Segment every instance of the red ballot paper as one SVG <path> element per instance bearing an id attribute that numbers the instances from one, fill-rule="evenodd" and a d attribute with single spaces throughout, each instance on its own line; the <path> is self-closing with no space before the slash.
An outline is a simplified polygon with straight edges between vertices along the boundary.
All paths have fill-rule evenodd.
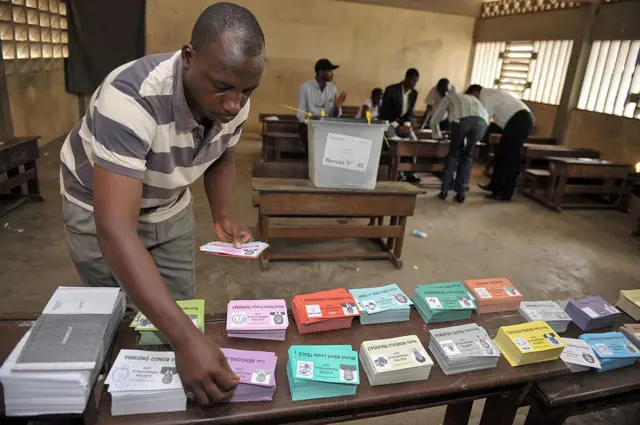
<path id="1" fill-rule="evenodd" d="M 357 305 L 352 295 L 344 288 L 308 294 L 300 295 L 293 297 L 292 310 L 298 329 L 301 334 L 306 333 L 346 328 L 350 328 L 353 318 L 360 315 Z"/>
<path id="2" fill-rule="evenodd" d="M 256 258 L 270 245 L 258 241 L 243 244 L 241 248 L 236 248 L 230 243 L 216 241 L 214 242 L 210 242 L 200 247 L 200 251 L 211 254 L 221 256 L 228 256 L 238 258 Z"/>

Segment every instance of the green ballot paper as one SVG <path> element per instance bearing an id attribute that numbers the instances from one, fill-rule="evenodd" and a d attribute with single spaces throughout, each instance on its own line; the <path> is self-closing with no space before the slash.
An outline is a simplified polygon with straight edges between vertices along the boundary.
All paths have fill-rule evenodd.
<path id="1" fill-rule="evenodd" d="M 293 401 L 354 395 L 356 391 L 359 381 L 358 354 L 348 345 L 324 345 L 304 346 L 299 345 L 288 348 L 289 358 L 287 365 L 287 374 Z"/>
<path id="2" fill-rule="evenodd" d="M 159 330 L 142 313 L 138 312 L 130 326 L 140 333 L 139 346 L 158 345 L 168 345 L 169 343 Z M 177 304 L 190 319 L 197 328 L 203 333 L 205 333 L 205 301 L 202 299 L 190 300 L 176 301 Z"/>
<path id="3" fill-rule="evenodd" d="M 426 285 L 421 285 L 417 287 L 413 298 L 414 303 L 423 320 L 427 323 L 434 323 L 469 319 L 473 311 L 477 308 L 475 299 L 461 282 L 457 281 L 455 282 L 450 282 Z"/>

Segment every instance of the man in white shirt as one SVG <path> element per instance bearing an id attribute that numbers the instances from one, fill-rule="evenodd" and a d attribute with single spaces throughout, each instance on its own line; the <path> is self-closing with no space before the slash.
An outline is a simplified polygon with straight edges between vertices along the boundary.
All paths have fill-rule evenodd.
<path id="1" fill-rule="evenodd" d="M 314 69 L 315 71 L 315 78 L 304 83 L 300 87 L 298 93 L 298 110 L 297 117 L 299 122 L 304 122 L 307 118 L 307 113 L 315 117 L 320 117 L 323 110 L 327 116 L 339 117 L 342 112 L 341 108 L 346 98 L 346 93 L 343 92 L 338 95 L 338 89 L 332 82 L 334 76 L 333 71 L 339 67 L 339 65 L 334 65 L 327 59 L 321 59 L 316 62 Z"/>
<path id="2" fill-rule="evenodd" d="M 520 172 L 522 147 L 524 143 L 533 130 L 534 126 L 534 118 L 528 106 L 510 93 L 504 90 L 487 88 L 477 85 L 472 85 L 468 88 L 467 93 L 477 97 L 485 108 L 495 124 L 504 130 L 495 154 L 493 175 L 491 181 L 488 185 L 478 185 L 484 190 L 493 192 L 488 197 L 495 200 L 504 201 L 510 201 L 515 191 L 518 177 Z"/>
<path id="3" fill-rule="evenodd" d="M 355 117 L 358 119 L 366 117 L 366 112 L 370 112 L 372 118 L 378 118 L 379 114 L 379 109 L 382 101 L 383 89 L 381 88 L 375 88 L 371 93 L 371 97 L 364 101 L 358 112 Z"/>
<path id="4" fill-rule="evenodd" d="M 431 88 L 426 97 L 426 104 L 427 106 L 423 123 L 420 129 L 424 129 L 428 125 L 433 114 L 440 104 L 445 96 L 449 93 L 457 93 L 457 88 L 451 84 L 447 78 L 441 78 L 436 85 Z M 440 130 L 449 130 L 447 115 L 445 114 L 440 124 Z"/>

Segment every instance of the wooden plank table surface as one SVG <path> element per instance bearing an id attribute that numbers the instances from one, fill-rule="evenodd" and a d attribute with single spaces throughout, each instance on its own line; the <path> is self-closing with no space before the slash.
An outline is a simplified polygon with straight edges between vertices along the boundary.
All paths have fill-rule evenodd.
<path id="1" fill-rule="evenodd" d="M 277 252 L 273 246 L 264 251 L 260 259 L 262 268 L 267 269 L 270 260 L 309 260 L 388 259 L 398 268 L 402 267 L 401 255 L 406 227 L 407 217 L 414 214 L 416 197 L 425 191 L 407 183 L 399 182 L 378 181 L 375 188 L 370 190 L 336 189 L 316 188 L 310 180 L 270 178 L 252 178 L 253 190 L 258 192 L 259 215 L 257 229 L 258 239 L 269 244 L 274 239 L 366 239 L 375 241 L 376 250 L 363 252 L 354 249 L 326 252 Z M 286 219 L 297 218 L 370 218 L 369 224 L 315 224 L 311 225 L 287 224 L 275 225 L 270 221 L 274 218 Z M 390 217 L 387 225 L 384 221 L 384 217 Z"/>
<path id="2" fill-rule="evenodd" d="M 548 157 L 584 158 L 599 159 L 600 157 L 600 152 L 589 148 L 573 148 L 564 146 L 548 145 L 535 144 L 525 143 L 523 147 L 524 167 L 526 169 L 537 168 L 548 168 Z"/>
<path id="3" fill-rule="evenodd" d="M 350 329 L 299 335 L 292 319 L 284 342 L 241 339 L 229 339 L 226 335 L 226 315 L 207 316 L 206 334 L 222 346 L 238 349 L 272 351 L 278 356 L 276 371 L 277 388 L 272 402 L 234 403 L 205 407 L 190 404 L 185 412 L 164 413 L 115 417 L 110 416 L 110 397 L 104 392 L 100 405 L 97 425 L 121 425 L 138 424 L 142 420 L 148 425 L 226 424 L 325 424 L 385 415 L 448 404 L 444 425 L 460 425 L 468 423 L 470 411 L 466 412 L 466 402 L 500 394 L 510 394 L 530 385 L 537 380 L 568 374 L 569 370 L 561 360 L 512 368 L 502 356 L 496 369 L 450 376 L 444 375 L 436 361 L 428 380 L 394 385 L 371 387 L 361 367 L 360 372 L 360 383 L 355 396 L 292 402 L 285 371 L 288 346 L 296 344 L 350 344 L 358 351 L 362 341 L 416 334 L 426 348 L 428 344 L 428 329 L 455 325 L 470 322 L 464 321 L 426 325 L 414 308 L 409 322 L 361 326 L 356 320 Z M 524 318 L 516 312 L 482 315 L 473 315 L 473 321 L 486 328 L 490 336 L 494 337 L 499 327 L 524 322 Z M 136 334 L 132 329 L 126 328 L 119 333 L 116 343 L 116 351 L 123 348 L 136 348 Z M 501 425 L 496 422 L 485 422 L 496 416 L 494 411 L 488 411 L 483 423 Z"/>
<path id="4" fill-rule="evenodd" d="M 391 163 L 389 180 L 394 181 L 398 181 L 399 173 L 404 171 L 425 172 L 443 172 L 445 159 L 448 153 L 449 145 L 448 141 L 423 140 L 415 141 L 398 140 L 388 139 L 391 149 Z M 400 160 L 404 157 L 412 158 L 416 157 L 424 160 L 424 162 L 413 163 L 409 162 L 404 163 Z"/>

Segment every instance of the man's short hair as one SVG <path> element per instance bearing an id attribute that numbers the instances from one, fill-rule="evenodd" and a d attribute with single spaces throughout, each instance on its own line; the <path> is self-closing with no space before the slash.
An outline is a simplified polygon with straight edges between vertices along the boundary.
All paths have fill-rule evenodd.
<path id="1" fill-rule="evenodd" d="M 473 84 L 469 86 L 465 93 L 466 94 L 471 94 L 475 92 L 481 92 L 483 88 L 481 85 L 475 84 Z"/>
<path id="2" fill-rule="evenodd" d="M 230 31 L 241 33 L 244 35 L 240 49 L 243 54 L 250 57 L 255 57 L 262 53 L 264 49 L 265 40 L 263 32 L 255 16 L 247 9 L 232 3 L 224 2 L 212 4 L 201 13 L 193 28 L 191 38 L 191 45 L 196 52 L 200 51 L 204 47 L 216 41 Z"/>
<path id="3" fill-rule="evenodd" d="M 376 96 L 376 95 L 380 95 L 380 97 L 383 93 L 383 89 L 378 87 L 372 90 L 371 95 L 372 98 Z"/>
<path id="4" fill-rule="evenodd" d="M 411 68 L 407 70 L 405 75 L 405 79 L 408 79 L 419 78 L 420 75 L 417 69 L 413 68 Z"/>

